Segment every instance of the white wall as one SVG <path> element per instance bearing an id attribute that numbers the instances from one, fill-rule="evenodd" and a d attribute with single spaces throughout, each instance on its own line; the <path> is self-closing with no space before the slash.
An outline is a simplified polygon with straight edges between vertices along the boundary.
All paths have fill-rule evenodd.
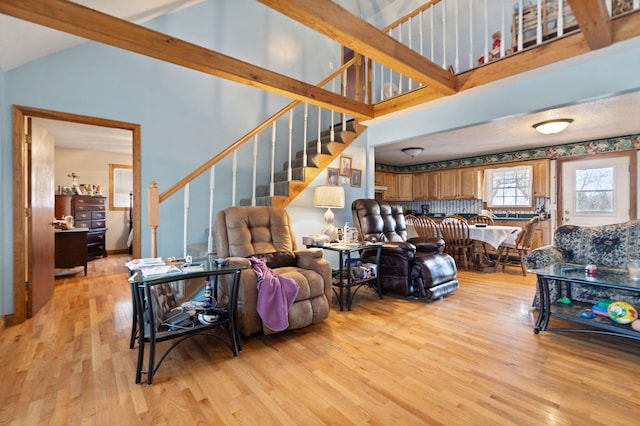
<path id="1" fill-rule="evenodd" d="M 98 184 L 102 186 L 102 192 L 103 196 L 109 197 L 109 164 L 132 165 L 132 156 L 130 155 L 55 147 L 55 187 L 62 186 L 70 186 L 71 178 L 67 175 L 73 172 L 80 176 L 78 183 Z M 106 247 L 107 251 L 127 249 L 127 240 L 129 232 L 129 211 L 117 210 L 109 210 L 109 201 L 107 197 L 106 224 L 108 230 L 106 236 Z"/>

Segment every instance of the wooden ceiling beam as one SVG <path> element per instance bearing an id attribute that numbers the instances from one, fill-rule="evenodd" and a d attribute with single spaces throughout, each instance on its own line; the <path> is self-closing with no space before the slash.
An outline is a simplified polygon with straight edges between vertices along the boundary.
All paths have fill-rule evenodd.
<path id="1" fill-rule="evenodd" d="M 325 35 L 347 47 L 384 65 L 445 95 L 451 95 L 457 93 L 457 77 L 448 71 L 424 57 L 417 52 L 402 44 L 365 21 L 357 17 L 330 0 L 258 0 L 263 4 Z"/>
<path id="2" fill-rule="evenodd" d="M 613 44 L 613 33 L 611 17 L 610 17 L 604 0 L 568 0 L 570 6 L 588 45 L 592 51 Z"/>
<path id="3" fill-rule="evenodd" d="M 373 117 L 373 107 L 329 91 L 222 54 L 182 40 L 65 0 L 1 0 L 0 5 L 0 13 L 109 45 L 243 84 L 322 107 L 338 111 L 362 119 Z"/>

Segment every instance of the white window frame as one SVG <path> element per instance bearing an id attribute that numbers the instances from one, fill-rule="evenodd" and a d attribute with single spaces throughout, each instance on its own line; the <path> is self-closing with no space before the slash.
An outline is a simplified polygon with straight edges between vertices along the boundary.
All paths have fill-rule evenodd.
<path id="1" fill-rule="evenodd" d="M 533 195 L 533 167 L 530 165 L 515 166 L 491 169 L 486 169 L 484 173 L 483 194 L 483 199 L 486 203 L 488 208 L 514 208 L 533 207 L 535 202 Z M 501 181 L 497 179 L 506 173 L 511 173 L 515 174 L 524 173 L 528 176 L 528 182 L 523 186 L 519 187 L 521 194 L 527 202 L 519 204 L 494 204 L 494 199 Z"/>

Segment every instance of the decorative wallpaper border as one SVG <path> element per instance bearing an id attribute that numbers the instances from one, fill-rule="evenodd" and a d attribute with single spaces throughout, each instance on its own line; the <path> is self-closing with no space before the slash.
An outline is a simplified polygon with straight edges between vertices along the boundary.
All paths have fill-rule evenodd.
<path id="1" fill-rule="evenodd" d="M 376 163 L 375 169 L 380 171 L 411 172 L 427 171 L 461 167 L 482 165 L 547 158 L 552 159 L 593 154 L 640 149 L 640 134 L 574 143 L 569 144 L 496 154 L 430 163 L 426 163 L 403 167 L 380 164 Z"/>

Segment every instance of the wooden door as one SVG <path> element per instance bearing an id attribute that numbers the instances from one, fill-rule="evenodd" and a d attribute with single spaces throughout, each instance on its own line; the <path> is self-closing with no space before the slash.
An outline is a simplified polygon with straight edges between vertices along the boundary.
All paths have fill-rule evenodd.
<path id="1" fill-rule="evenodd" d="M 30 165 L 28 180 L 28 187 L 27 206 L 32 214 L 27 218 L 28 224 L 27 229 L 30 246 L 27 262 L 27 281 L 31 283 L 27 288 L 27 317 L 32 317 L 53 297 L 54 289 L 54 260 L 55 246 L 53 220 L 55 216 L 54 207 L 54 138 L 42 127 L 33 122 L 32 118 L 27 118 L 27 133 L 31 140 L 28 156 Z"/>

